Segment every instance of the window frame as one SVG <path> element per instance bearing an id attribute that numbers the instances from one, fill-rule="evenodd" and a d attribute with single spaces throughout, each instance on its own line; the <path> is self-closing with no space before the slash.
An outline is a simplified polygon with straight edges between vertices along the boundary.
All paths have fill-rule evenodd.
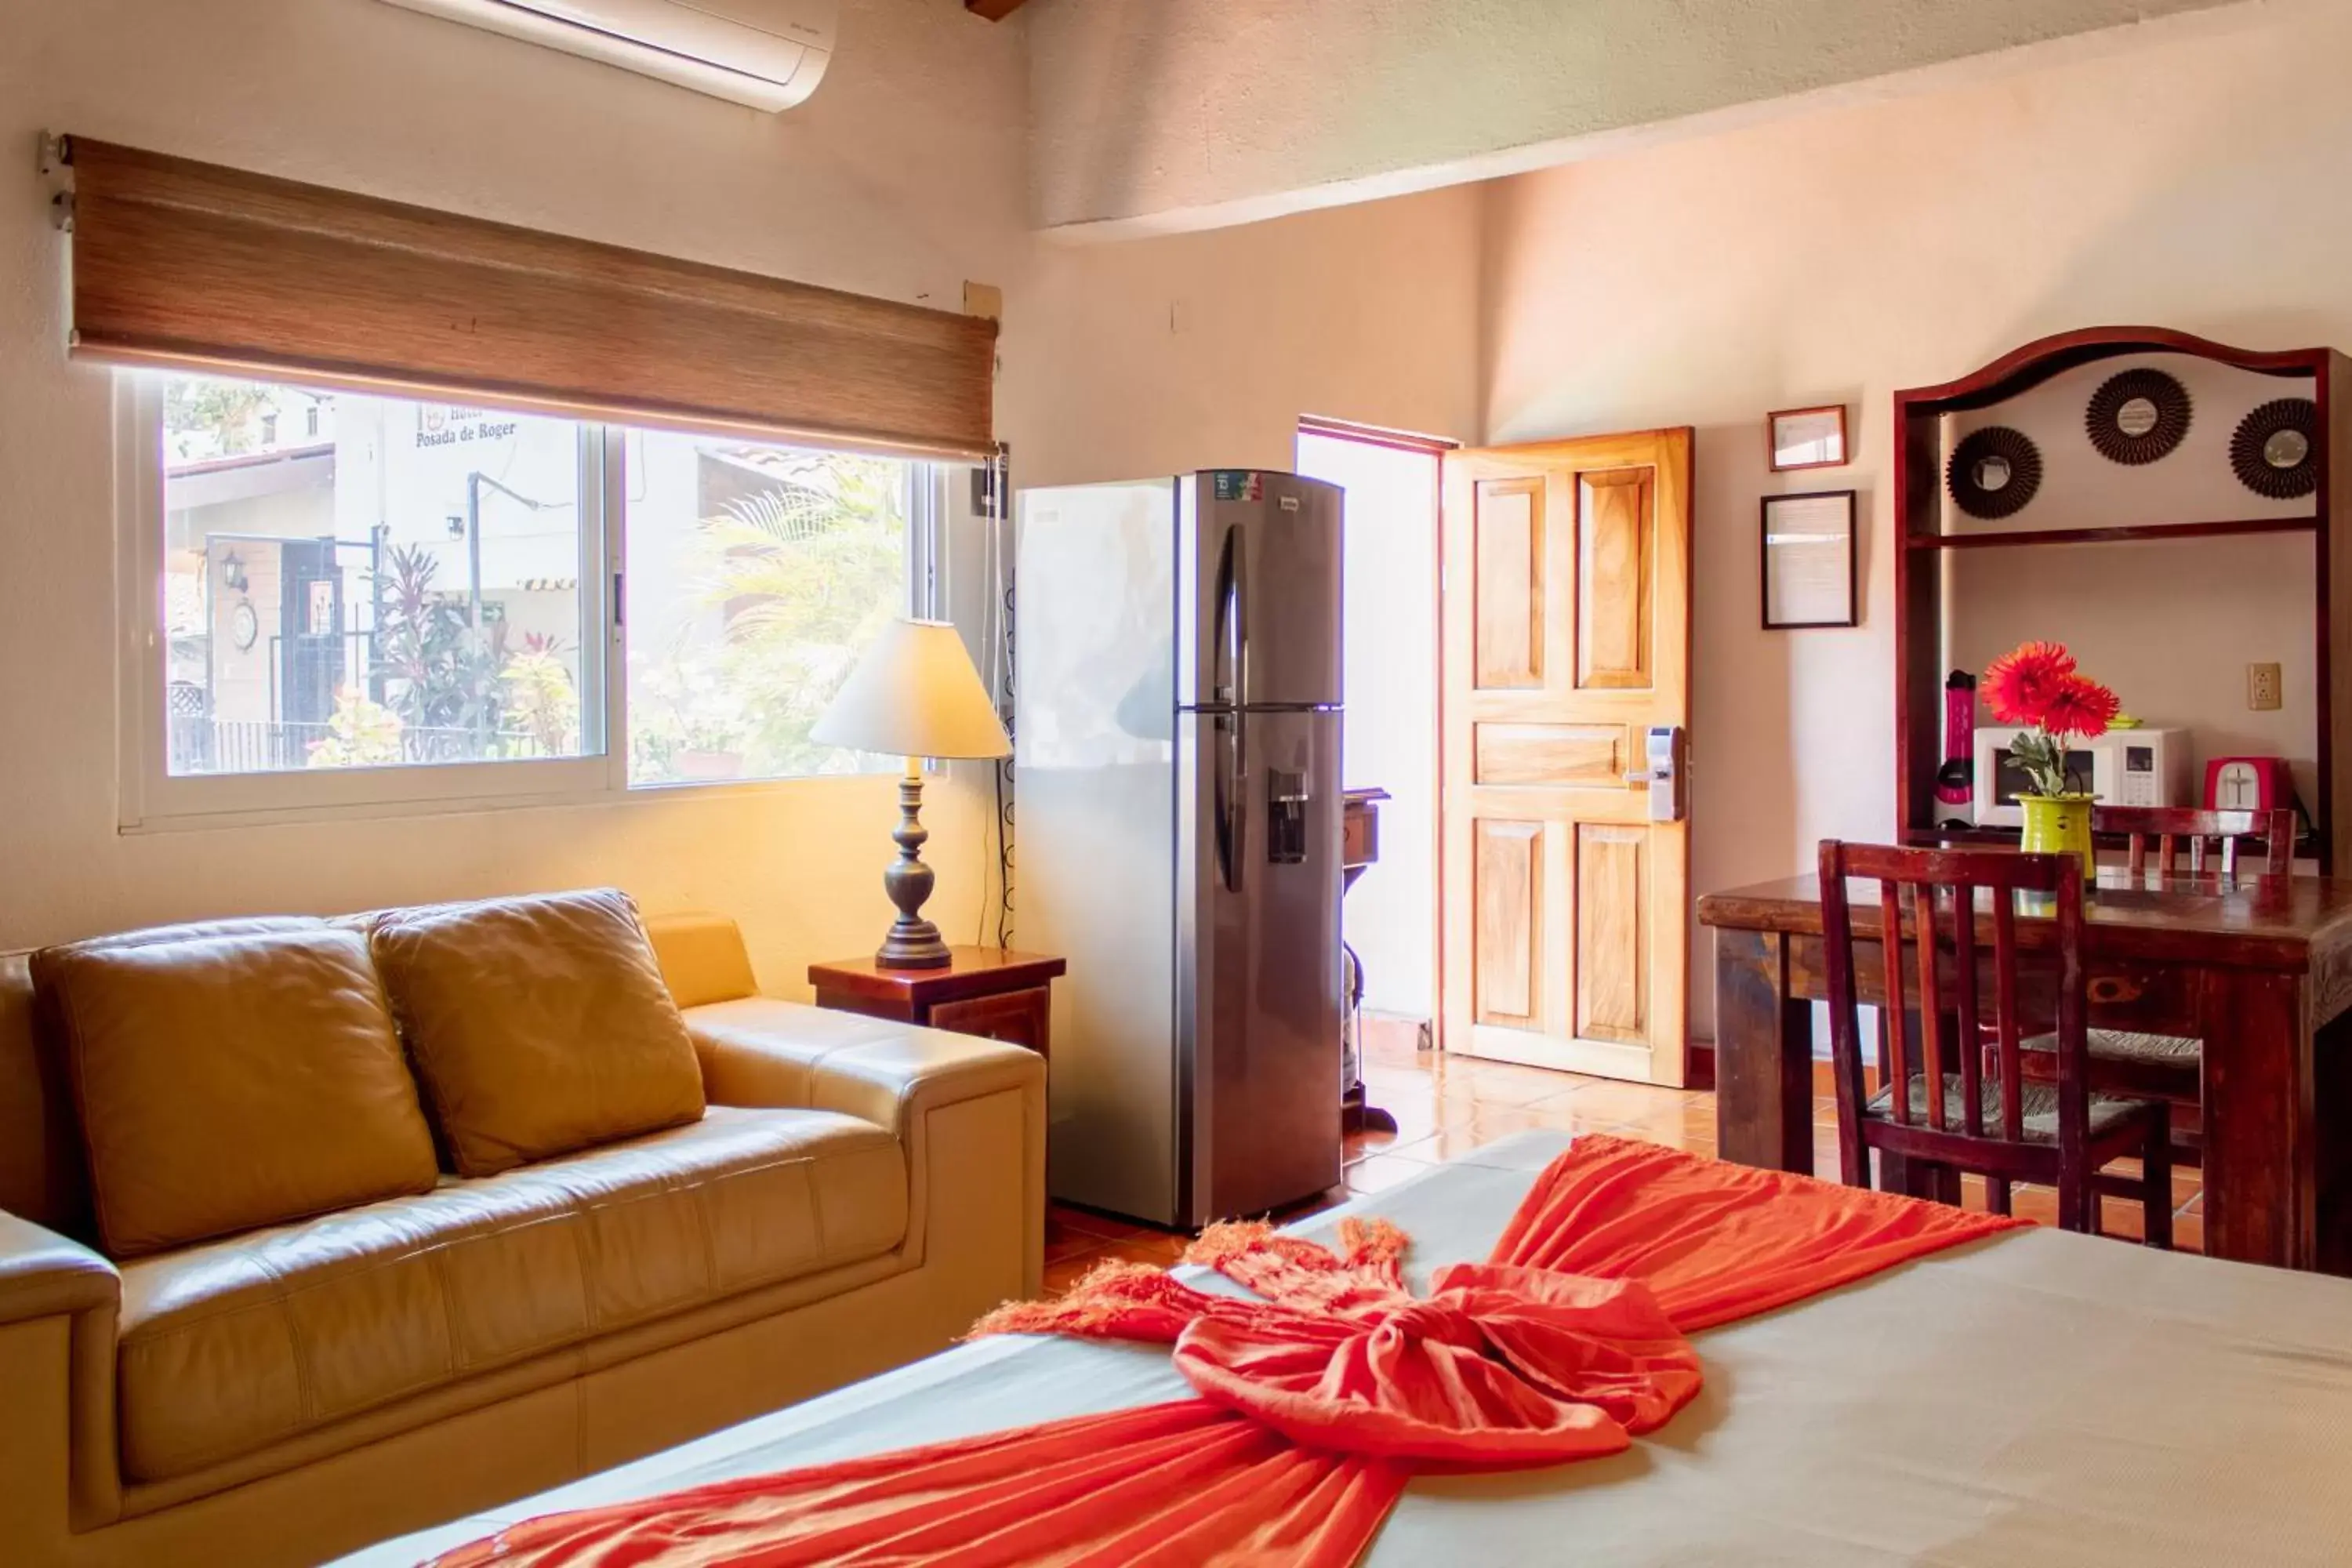
<path id="1" fill-rule="evenodd" d="M 601 748 L 575 757 L 189 775 L 169 773 L 164 660 L 163 387 L 167 374 L 123 370 L 112 377 L 116 477 L 119 829 L 129 833 L 549 806 L 720 797 L 886 774 L 814 774 L 632 784 L 627 702 L 626 455 L 631 426 L 579 419 L 582 617 L 580 685 L 583 718 L 601 716 Z M 950 479 L 961 467 L 911 455 L 899 458 L 910 466 L 906 610 L 921 616 L 949 603 Z"/>

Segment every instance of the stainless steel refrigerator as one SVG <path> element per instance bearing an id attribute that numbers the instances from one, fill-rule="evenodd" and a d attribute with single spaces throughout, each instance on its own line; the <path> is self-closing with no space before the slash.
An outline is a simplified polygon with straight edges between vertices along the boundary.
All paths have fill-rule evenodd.
<path id="1" fill-rule="evenodd" d="M 1012 892 L 1018 946 L 1066 955 L 1069 974 L 1056 989 L 1050 1077 L 1049 1185 L 1056 1197 L 1169 1226 L 1260 1214 L 1340 1182 L 1341 491 L 1287 473 L 1224 469 L 1136 483 L 1031 490 L 1019 496 L 1013 621 L 1016 813 Z"/>

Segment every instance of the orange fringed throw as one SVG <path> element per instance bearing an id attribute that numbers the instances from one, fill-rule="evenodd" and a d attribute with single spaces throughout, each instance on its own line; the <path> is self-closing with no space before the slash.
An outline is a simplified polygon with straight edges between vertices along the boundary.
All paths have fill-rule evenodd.
<path id="1" fill-rule="evenodd" d="M 973 1332 L 1048 1332 L 1173 1343 L 1173 1363 L 1199 1396 L 529 1521 L 444 1556 L 441 1568 L 854 1564 L 882 1568 L 1345 1568 L 1358 1560 L 1415 1470 L 1549 1464 L 1617 1452 L 1671 1417 L 1701 1386 L 1700 1361 L 1684 1334 L 1778 1308 L 1932 1252 L 2023 1223 L 1700 1158 L 1646 1143 L 1587 1134 L 1538 1176 L 1487 1262 L 1442 1267 L 1426 1299 L 1408 1294 L 1399 1270 L 1405 1237 L 1384 1222 L 1342 1222 L 1340 1255 L 1257 1225 L 1213 1226 L 1187 1255 L 1257 1292 L 1259 1301 L 1206 1294 L 1144 1265 L 1107 1264 L 1061 1300 L 1003 1307 Z"/>

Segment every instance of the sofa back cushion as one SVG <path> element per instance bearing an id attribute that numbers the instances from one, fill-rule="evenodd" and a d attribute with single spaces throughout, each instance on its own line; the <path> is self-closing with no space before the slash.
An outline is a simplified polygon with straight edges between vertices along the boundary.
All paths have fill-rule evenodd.
<path id="1" fill-rule="evenodd" d="M 698 1055 L 665 984 L 633 901 L 618 890 L 604 889 L 393 911 L 374 925 L 371 942 L 448 1157 L 458 1174 L 476 1178 L 593 1145 L 698 1120 L 705 1109 Z"/>
<path id="2" fill-rule="evenodd" d="M 740 932 L 733 921 L 723 916 L 699 912 L 677 912 L 647 918 L 645 924 L 657 965 L 674 1002 L 681 1010 L 752 996 L 759 989 Z"/>
<path id="3" fill-rule="evenodd" d="M 79 1113 L 99 1237 L 120 1259 L 401 1194 L 431 1191 L 438 1177 L 430 1134 L 364 938 L 353 932 L 288 921 L 289 929 L 249 928 L 223 934 L 140 933 L 42 951 L 31 963 L 40 1005 L 52 1021 Z"/>

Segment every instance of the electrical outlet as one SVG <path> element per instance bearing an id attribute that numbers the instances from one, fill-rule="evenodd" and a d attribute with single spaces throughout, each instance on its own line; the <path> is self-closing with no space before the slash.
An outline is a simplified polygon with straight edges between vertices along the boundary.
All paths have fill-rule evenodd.
<path id="1" fill-rule="evenodd" d="M 2282 666 L 2276 663 L 2257 663 L 2247 666 L 2247 706 L 2252 710 L 2276 710 L 2282 707 Z"/>

